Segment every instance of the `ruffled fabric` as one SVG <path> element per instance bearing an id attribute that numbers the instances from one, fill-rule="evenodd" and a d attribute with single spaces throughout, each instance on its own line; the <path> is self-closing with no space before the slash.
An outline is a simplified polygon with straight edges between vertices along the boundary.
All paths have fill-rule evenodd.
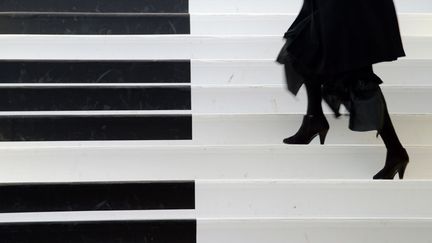
<path id="1" fill-rule="evenodd" d="M 344 106 L 350 115 L 349 128 L 354 131 L 360 131 L 358 132 L 376 130 L 378 131 L 377 136 L 381 131 L 384 123 L 385 107 L 386 107 L 385 100 L 379 85 L 383 83 L 379 77 L 373 73 L 372 67 L 366 68 L 334 76 L 326 77 L 321 77 L 322 87 L 322 95 L 323 99 L 329 106 L 337 117 L 341 116 L 340 112 L 341 106 Z"/>
<path id="2" fill-rule="evenodd" d="M 322 97 L 332 110 L 337 118 L 341 115 L 340 110 L 343 105 L 350 114 L 349 128 L 354 131 L 368 131 L 377 130 L 377 136 L 382 131 L 386 104 L 380 86 L 384 82 L 373 72 L 372 64 L 385 61 L 391 61 L 405 55 L 400 37 L 398 24 L 392 0 L 377 1 L 373 0 L 352 1 L 330 0 L 305 0 L 301 12 L 284 36 L 286 41 L 276 60 L 284 66 L 288 90 L 295 95 L 305 82 L 319 82 L 322 88 Z M 376 16 L 380 11 L 382 16 Z M 364 14 L 361 10 L 368 10 Z"/>

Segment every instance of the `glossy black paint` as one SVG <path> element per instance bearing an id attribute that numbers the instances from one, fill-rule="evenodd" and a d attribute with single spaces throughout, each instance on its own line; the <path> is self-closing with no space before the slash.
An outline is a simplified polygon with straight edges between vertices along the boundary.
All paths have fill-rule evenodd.
<path id="1" fill-rule="evenodd" d="M 123 221 L 101 222 L 60 222 L 38 223 L 6 223 L 0 224 L 0 241 L 6 243 L 196 243 L 197 239 L 196 220 L 164 220 L 152 221 Z"/>
<path id="2" fill-rule="evenodd" d="M 185 182 L 173 182 L 123 182 L 73 183 L 28 184 L 0 184 L 0 213 L 23 212 L 75 211 L 121 210 L 156 210 L 179 209 L 195 209 L 195 190 L 193 181 Z"/>
<path id="3" fill-rule="evenodd" d="M 2 0 L 0 3 L 0 12 L 25 12 L 29 11 L 44 12 L 93 12 L 97 13 L 102 12 L 117 12 L 124 13 L 128 12 L 145 13 L 188 13 L 188 0 L 107 0 Z"/>
<path id="4" fill-rule="evenodd" d="M 0 111 L 47 111 L 70 110 L 191 110 L 191 86 L 149 87 L 52 87 L 46 87 L 36 86 L 34 87 L 0 87 Z"/>
<path id="5" fill-rule="evenodd" d="M 0 83 L 191 83 L 191 64 L 189 60 L 147 61 L 126 60 L 90 61 L 79 60 L 75 61 L 59 60 L 0 60 Z"/>
<path id="6" fill-rule="evenodd" d="M 0 34 L 63 34 L 84 35 L 88 34 L 101 35 L 115 35 L 120 34 L 124 35 L 147 34 L 190 34 L 190 18 L 189 14 L 103 14 L 73 13 L 0 13 Z"/>
<path id="7" fill-rule="evenodd" d="M 58 141 L 103 140 L 188 140 L 192 139 L 192 115 L 160 115 L 156 116 L 140 115 L 122 115 L 114 116 L 108 115 L 98 116 L 94 115 L 90 116 L 23 116 L 13 115 L 15 116 L 0 116 L 0 141 Z"/>

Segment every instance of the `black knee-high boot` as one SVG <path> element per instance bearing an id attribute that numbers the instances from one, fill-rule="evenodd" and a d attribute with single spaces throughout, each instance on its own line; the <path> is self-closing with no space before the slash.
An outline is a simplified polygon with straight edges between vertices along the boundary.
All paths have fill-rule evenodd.
<path id="1" fill-rule="evenodd" d="M 303 119 L 301 127 L 295 135 L 290 137 L 283 140 L 284 143 L 289 144 L 309 144 L 315 137 L 319 135 L 321 144 L 324 144 L 327 133 L 329 129 L 329 125 L 324 115 L 321 103 L 322 103 L 321 86 L 322 85 L 318 82 L 309 81 L 305 83 L 307 93 L 308 101 L 307 108 L 307 112 Z"/>
<path id="2" fill-rule="evenodd" d="M 403 147 L 397 135 L 392 122 L 388 110 L 384 100 L 385 107 L 384 122 L 383 127 L 381 132 L 381 136 L 386 146 L 387 150 L 385 165 L 383 169 L 379 173 L 374 176 L 374 179 L 393 179 L 397 173 L 399 174 L 399 178 L 403 179 L 406 167 L 409 161 L 409 157 L 407 151 Z"/>

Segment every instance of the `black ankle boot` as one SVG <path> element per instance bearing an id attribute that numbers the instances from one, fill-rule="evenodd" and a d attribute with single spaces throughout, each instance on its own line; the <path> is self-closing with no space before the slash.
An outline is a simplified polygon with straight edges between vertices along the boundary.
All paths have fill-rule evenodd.
<path id="1" fill-rule="evenodd" d="M 396 174 L 399 174 L 399 178 L 402 179 L 404 178 L 404 174 L 407 166 L 409 162 L 409 157 L 407 151 L 403 148 L 396 150 L 388 150 L 387 153 L 386 160 L 384 168 L 373 177 L 374 180 L 393 180 Z"/>
<path id="2" fill-rule="evenodd" d="M 295 135 L 285 139 L 282 141 L 286 144 L 309 144 L 315 137 L 319 135 L 321 144 L 324 144 L 326 136 L 328 132 L 329 128 L 329 124 L 326 119 L 324 115 L 318 115 L 320 116 L 312 115 L 305 115 L 301 127 Z"/>

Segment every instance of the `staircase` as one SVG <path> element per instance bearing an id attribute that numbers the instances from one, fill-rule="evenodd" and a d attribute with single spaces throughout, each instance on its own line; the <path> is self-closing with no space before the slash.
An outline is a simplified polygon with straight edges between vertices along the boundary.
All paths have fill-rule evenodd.
<path id="1" fill-rule="evenodd" d="M 381 243 L 385 242 L 428 243 L 432 242 L 432 182 L 432 139 L 431 77 L 432 71 L 432 2 L 428 0 L 395 0 L 407 56 L 396 62 L 379 64 L 374 69 L 384 81 L 383 88 L 396 129 L 411 158 L 405 181 L 372 181 L 371 177 L 384 165 L 385 148 L 374 132 L 355 133 L 348 130 L 348 116 L 334 120 L 329 108 L 325 107 L 331 127 L 325 147 L 315 142 L 309 146 L 289 146 L 281 144 L 282 139 L 298 130 L 306 103 L 304 90 L 295 98 L 286 90 L 282 67 L 273 61 L 283 43 L 282 35 L 294 19 L 302 1 L 270 0 L 122 0 L 2 0 L 0 7 L 0 242 L 11 243 L 119 243 L 289 243 Z"/>

